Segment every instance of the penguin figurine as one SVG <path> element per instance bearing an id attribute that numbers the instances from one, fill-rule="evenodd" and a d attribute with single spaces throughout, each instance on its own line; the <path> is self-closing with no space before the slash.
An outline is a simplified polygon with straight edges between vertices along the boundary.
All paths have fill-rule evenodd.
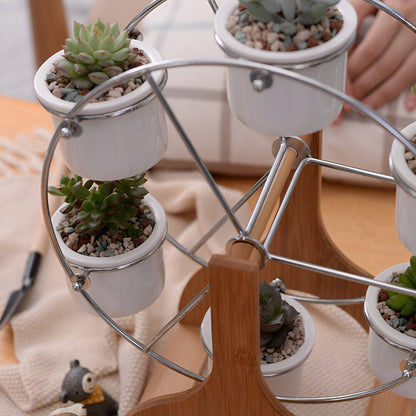
<path id="1" fill-rule="evenodd" d="M 66 374 L 62 384 L 62 388 L 60 397 L 60 401 L 64 403 L 70 401 L 83 404 L 86 406 L 88 416 L 116 416 L 118 409 L 118 403 L 107 393 L 96 384 L 96 377 L 91 373 L 89 369 L 80 366 L 79 360 L 73 360 L 70 364 L 70 371 Z"/>

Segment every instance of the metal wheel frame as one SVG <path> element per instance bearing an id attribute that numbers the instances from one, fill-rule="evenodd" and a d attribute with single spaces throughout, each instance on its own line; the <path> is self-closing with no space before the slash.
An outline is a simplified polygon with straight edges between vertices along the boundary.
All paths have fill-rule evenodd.
<path id="1" fill-rule="evenodd" d="M 68 278 L 73 282 L 73 289 L 79 291 L 101 318 L 131 344 L 162 364 L 196 381 L 203 381 L 204 377 L 194 373 L 174 363 L 154 351 L 150 348 L 202 300 L 209 292 L 208 285 L 176 315 L 150 340 L 145 345 L 134 338 L 125 331 L 96 304 L 83 287 L 88 270 L 75 275 L 60 249 L 52 225 L 47 192 L 50 167 L 56 147 L 60 139 L 80 135 L 82 131 L 82 121 L 77 115 L 89 101 L 115 85 L 134 77 L 145 76 L 152 88 L 154 96 L 161 102 L 168 117 L 172 122 L 194 160 L 198 168 L 224 209 L 225 214 L 189 251 L 168 234 L 167 240 L 179 250 L 202 266 L 207 267 L 207 263 L 194 253 L 207 241 L 226 220 L 231 221 L 238 235 L 231 240 L 244 240 L 259 247 L 268 261 L 276 261 L 300 268 L 319 272 L 334 277 L 353 281 L 360 284 L 384 288 L 416 297 L 416 290 L 399 287 L 360 276 L 272 254 L 268 251 L 271 240 L 277 229 L 290 197 L 303 168 L 308 164 L 323 166 L 386 181 L 395 182 L 393 177 L 382 174 L 318 159 L 311 158 L 307 147 L 297 164 L 295 172 L 273 222 L 264 244 L 250 239 L 250 231 L 257 217 L 268 191 L 269 185 L 273 179 L 290 139 L 297 141 L 302 140 L 296 137 L 290 138 L 281 137 L 277 139 L 280 146 L 271 170 L 259 180 L 255 186 L 233 207 L 229 206 L 212 176 L 194 147 L 152 76 L 153 71 L 193 66 L 237 67 L 252 71 L 259 70 L 271 74 L 294 80 L 333 96 L 346 103 L 379 125 L 411 151 L 416 153 L 416 146 L 408 140 L 385 119 L 359 101 L 341 92 L 316 81 L 285 69 L 263 64 L 233 59 L 175 59 L 144 65 L 125 72 L 98 86 L 73 107 L 55 131 L 46 153 L 41 176 L 41 202 L 43 216 L 53 249 Z M 359 399 L 383 392 L 401 384 L 410 379 L 416 366 L 415 351 L 411 351 L 406 368 L 401 377 L 377 387 L 359 392 L 336 396 L 314 397 L 290 397 L 276 396 L 277 399 L 285 402 L 308 403 L 325 403 Z M 234 214 L 262 185 L 263 189 L 249 222 L 248 226 L 244 229 Z M 416 34 L 416 26 L 402 15 L 378 0 L 364 0 L 394 17 Z M 131 33 L 142 19 L 167 0 L 154 0 L 127 25 L 126 29 Z M 300 301 L 328 304 L 347 304 L 363 302 L 363 298 L 343 299 L 317 299 L 295 296 Z M 218 7 L 215 0 L 208 0 L 214 14 Z"/>

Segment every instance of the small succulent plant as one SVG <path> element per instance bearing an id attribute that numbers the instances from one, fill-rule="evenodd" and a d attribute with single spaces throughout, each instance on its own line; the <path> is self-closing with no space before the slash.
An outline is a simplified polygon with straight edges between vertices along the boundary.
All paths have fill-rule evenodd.
<path id="1" fill-rule="evenodd" d="M 130 41 L 127 31 L 121 31 L 116 23 L 112 24 L 104 24 L 100 19 L 94 24 L 89 24 L 83 25 L 74 21 L 73 32 L 73 38 L 66 39 L 64 47 L 64 57 L 57 60 L 54 64 L 57 71 L 63 74 L 71 79 L 76 88 L 81 89 L 89 89 L 128 69 L 136 57 L 134 53 L 129 50 Z"/>
<path id="2" fill-rule="evenodd" d="M 400 312 L 404 317 L 408 317 L 412 316 L 416 318 L 416 298 L 412 297 L 408 295 L 396 293 L 393 291 L 387 291 L 389 297 L 386 301 L 387 306 L 396 311 Z M 400 273 L 396 280 L 395 278 L 392 283 L 400 286 L 409 288 L 416 289 L 416 256 L 412 256 L 410 259 L 410 266 L 406 269 L 404 273 Z"/>
<path id="3" fill-rule="evenodd" d="M 324 16 L 329 8 L 337 4 L 340 0 L 239 0 L 240 4 L 256 19 L 266 23 L 272 21 L 278 24 L 282 32 L 289 35 L 296 33 L 296 23 L 300 23 L 305 26 L 318 23 Z"/>
<path id="4" fill-rule="evenodd" d="M 132 219 L 136 217 L 141 206 L 143 197 L 147 194 L 147 190 L 142 186 L 146 181 L 143 174 L 128 178 L 119 180 L 102 182 L 90 180 L 84 181 L 80 176 L 76 175 L 73 177 L 63 176 L 60 181 L 60 186 L 56 187 L 52 186 L 48 187 L 48 192 L 52 195 L 64 197 L 67 204 L 62 211 L 63 214 L 72 215 L 71 224 L 76 233 L 83 233 L 94 234 L 105 228 L 111 235 L 124 230 L 128 230 Z"/>
<path id="5" fill-rule="evenodd" d="M 260 295 L 259 299 L 260 309 L 260 343 L 261 347 L 278 348 L 283 345 L 288 333 L 293 327 L 293 322 L 297 315 L 299 314 L 297 310 L 281 298 L 280 290 L 270 285 L 265 282 L 261 282 L 259 288 Z"/>

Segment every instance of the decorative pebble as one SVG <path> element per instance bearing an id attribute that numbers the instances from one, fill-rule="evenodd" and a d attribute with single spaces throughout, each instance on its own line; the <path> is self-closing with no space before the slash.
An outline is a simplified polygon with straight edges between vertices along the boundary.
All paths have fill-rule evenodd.
<path id="1" fill-rule="evenodd" d="M 46 77 L 46 80 L 49 88 L 54 96 L 68 101 L 75 102 L 82 100 L 84 95 L 90 91 L 88 90 L 81 90 L 75 89 L 73 84 L 69 78 L 57 73 L 54 68 Z M 125 84 L 125 87 L 118 86 L 110 89 L 91 102 L 108 101 L 125 95 L 134 90 L 139 86 L 143 84 L 145 80 L 141 77 L 132 80 Z M 149 63 L 148 59 L 141 50 L 133 47 L 132 51 L 136 56 L 133 61 L 129 64 L 131 68 Z"/>
<path id="2" fill-rule="evenodd" d="M 86 251 L 87 253 L 87 245 L 85 244 L 83 244 L 79 249 L 77 252 L 81 254 L 85 253 Z"/>
<path id="3" fill-rule="evenodd" d="M 274 42 L 278 40 L 278 34 L 274 32 L 267 32 L 266 35 L 266 40 L 270 45 L 274 43 Z"/>
<path id="4" fill-rule="evenodd" d="M 248 46 L 260 49 L 275 51 L 282 51 L 311 48 L 316 46 L 326 41 L 335 36 L 341 28 L 343 23 L 342 15 L 335 8 L 330 8 L 322 20 L 318 24 L 314 24 L 306 27 L 298 23 L 296 25 L 290 22 L 286 22 L 279 24 L 272 21 L 266 23 L 257 20 L 250 15 L 246 9 L 241 10 L 237 9 L 229 17 L 226 23 L 226 29 L 240 42 Z M 282 42 L 277 43 L 276 33 Z M 315 40 L 309 40 L 312 34 Z M 293 40 L 290 36 L 294 36 Z"/>
<path id="5" fill-rule="evenodd" d="M 122 95 L 122 93 L 121 92 L 116 90 L 117 89 L 113 89 L 113 90 L 108 91 L 108 97 L 117 98 L 121 97 Z"/>
<path id="6" fill-rule="evenodd" d="M 278 23 L 274 23 L 272 27 L 272 31 L 278 33 L 280 32 L 280 27 Z"/>
<path id="7" fill-rule="evenodd" d="M 293 330 L 289 332 L 286 339 L 284 344 L 280 349 L 272 348 L 260 347 L 260 359 L 262 364 L 270 363 L 279 362 L 295 354 L 304 342 L 305 329 L 303 323 L 301 316 L 299 315 L 294 322 L 294 326 Z"/>
<path id="8" fill-rule="evenodd" d="M 247 35 L 242 31 L 237 31 L 234 35 L 236 39 L 242 43 L 244 43 L 247 39 Z"/>
<path id="9" fill-rule="evenodd" d="M 408 325 L 409 321 L 406 317 L 398 317 L 397 312 L 388 307 L 385 301 L 380 301 L 382 302 L 378 302 L 376 306 L 386 323 L 398 331 L 412 337 L 416 338 L 416 330 L 412 329 L 406 329 Z M 395 280 L 392 278 L 391 282 Z"/>
<path id="10" fill-rule="evenodd" d="M 78 234 L 74 232 L 74 228 L 69 226 L 70 220 L 65 217 L 56 229 L 60 232 L 63 240 L 67 246 L 81 254 L 93 257 L 108 257 L 122 254 L 130 251 L 142 244 L 152 233 L 154 225 L 154 219 L 148 207 L 142 204 L 141 210 L 144 214 L 137 217 L 130 222 L 130 226 L 134 229 L 136 233 L 134 238 L 128 237 L 124 237 L 120 233 L 110 236 L 105 233 L 90 236 L 87 234 Z M 78 212 L 71 214 L 76 216 Z"/>

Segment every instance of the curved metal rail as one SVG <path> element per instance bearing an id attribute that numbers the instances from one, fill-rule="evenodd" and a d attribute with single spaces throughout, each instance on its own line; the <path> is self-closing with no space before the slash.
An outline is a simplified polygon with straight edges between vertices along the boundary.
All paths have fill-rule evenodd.
<path id="1" fill-rule="evenodd" d="M 262 69 L 276 75 L 295 80 L 334 96 L 350 105 L 377 123 L 412 151 L 416 153 L 416 147 L 409 141 L 387 121 L 357 100 L 339 91 L 308 78 L 281 68 L 251 62 L 226 59 L 178 59 L 149 64 L 125 72 L 105 82 L 90 92 L 78 103 L 71 110 L 55 132 L 49 145 L 42 170 L 41 189 L 42 210 L 47 230 L 55 252 L 65 272 L 72 282 L 77 279 L 65 259 L 58 245 L 51 223 L 47 192 L 50 166 L 59 138 L 82 134 L 82 127 L 77 118 L 79 111 L 92 99 L 114 85 L 132 77 L 145 76 L 151 85 L 155 94 L 161 101 L 169 118 L 177 129 L 186 146 L 194 158 L 201 172 L 222 204 L 228 218 L 234 225 L 239 236 L 249 238 L 247 231 L 242 228 L 234 214 L 234 209 L 228 206 L 219 189 L 202 160 L 198 155 L 169 105 L 162 95 L 158 85 L 153 81 L 151 72 L 189 66 L 215 66 L 244 68 L 248 70 Z M 182 374 L 195 380 L 202 381 L 202 377 L 181 367 L 150 350 L 149 347 L 179 321 L 188 310 L 182 311 L 146 345 L 134 339 L 100 309 L 84 290 L 80 290 L 82 294 L 102 318 L 130 343 L 168 367 Z M 347 274 L 318 266 L 283 258 L 268 253 L 269 258 L 276 261 L 289 262 L 297 266 L 311 269 L 340 278 L 346 278 L 363 284 L 389 288 L 388 284 L 373 281 L 360 276 Z M 326 166 L 371 176 L 379 179 L 392 180 L 385 175 L 363 171 L 328 162 Z M 300 174 L 302 166 L 307 163 L 326 163 L 307 158 L 299 164 L 297 170 Z M 203 298 L 204 294 L 200 293 L 191 303 L 189 310 Z M 395 286 L 395 291 L 399 291 L 416 296 L 416 292 L 409 293 Z M 364 394 L 373 394 L 374 388 Z M 386 389 L 393 386 L 389 385 Z"/>

